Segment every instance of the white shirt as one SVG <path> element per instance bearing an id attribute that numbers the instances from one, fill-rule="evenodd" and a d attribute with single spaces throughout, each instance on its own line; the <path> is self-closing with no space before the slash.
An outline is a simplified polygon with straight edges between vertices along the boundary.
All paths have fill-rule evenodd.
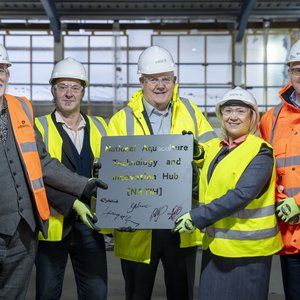
<path id="1" fill-rule="evenodd" d="M 84 129 L 86 125 L 86 123 L 82 115 L 80 114 L 81 119 L 77 129 L 75 130 L 70 127 L 64 120 L 60 114 L 56 111 L 55 112 L 55 116 L 57 123 L 61 123 L 63 124 L 62 126 L 70 138 L 77 150 L 80 155 L 82 149 L 84 136 Z"/>

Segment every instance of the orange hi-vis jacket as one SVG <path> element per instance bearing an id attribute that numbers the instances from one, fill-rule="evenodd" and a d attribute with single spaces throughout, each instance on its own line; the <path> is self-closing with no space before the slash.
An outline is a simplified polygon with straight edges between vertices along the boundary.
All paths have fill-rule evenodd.
<path id="1" fill-rule="evenodd" d="M 294 90 L 293 86 L 290 82 L 278 93 L 283 102 L 271 109 L 264 114 L 261 120 L 260 129 L 262 137 L 273 146 L 276 162 L 276 189 L 275 194 L 277 202 L 288 197 L 293 197 L 299 207 L 300 205 L 300 109 L 292 105 L 289 99 Z M 300 224 L 287 224 L 278 218 L 279 225 L 284 243 L 284 246 L 278 254 L 294 254 L 300 252 Z"/>
<path id="2" fill-rule="evenodd" d="M 11 121 L 14 134 L 22 160 L 22 163 L 25 168 L 27 179 L 34 197 L 37 210 L 42 220 L 48 220 L 50 213 L 42 176 L 42 169 L 39 155 L 36 144 L 34 128 L 33 113 L 31 103 L 24 97 L 17 97 L 7 94 L 3 95 L 7 100 L 9 114 Z"/>

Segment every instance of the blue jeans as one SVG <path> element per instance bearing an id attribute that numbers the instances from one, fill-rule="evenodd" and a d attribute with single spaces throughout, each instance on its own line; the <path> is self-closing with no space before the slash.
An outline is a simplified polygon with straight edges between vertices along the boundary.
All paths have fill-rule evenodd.
<path id="1" fill-rule="evenodd" d="M 36 260 L 36 299 L 49 300 L 60 299 L 62 291 L 63 281 L 66 266 L 69 254 L 72 263 L 77 287 L 78 300 L 107 300 L 107 264 L 105 246 L 103 235 L 91 230 L 79 220 L 74 223 L 71 231 L 63 240 L 58 242 L 40 241 L 38 246 L 38 250 Z"/>
<path id="2" fill-rule="evenodd" d="M 300 253 L 296 253 L 298 254 L 282 255 L 280 256 L 282 275 L 285 296 L 286 300 L 299 300 L 300 298 L 300 291 L 299 293 L 300 285 Z"/>

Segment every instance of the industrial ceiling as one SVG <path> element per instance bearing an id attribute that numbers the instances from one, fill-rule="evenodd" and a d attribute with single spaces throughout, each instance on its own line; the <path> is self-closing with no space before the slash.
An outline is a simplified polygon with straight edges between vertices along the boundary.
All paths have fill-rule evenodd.
<path id="1" fill-rule="evenodd" d="M 56 40 L 60 39 L 61 30 L 85 28 L 104 29 L 110 29 L 113 22 L 118 22 L 120 28 L 170 28 L 219 29 L 237 29 L 237 41 L 242 40 L 246 28 L 262 28 L 266 26 L 273 28 L 300 28 L 300 1 L 248 0 L 220 0 L 197 0 L 193 1 L 183 0 L 145 0 L 135 1 L 131 0 L 89 1 L 81 1 L 77 0 L 69 1 L 38 0 L 32 1 L 14 1 L 0 0 L 0 29 L 4 30 L 15 29 L 51 29 Z"/>

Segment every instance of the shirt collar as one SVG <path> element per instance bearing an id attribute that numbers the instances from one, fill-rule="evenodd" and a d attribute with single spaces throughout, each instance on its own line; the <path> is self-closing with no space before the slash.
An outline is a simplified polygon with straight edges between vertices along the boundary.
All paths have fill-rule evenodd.
<path id="1" fill-rule="evenodd" d="M 148 102 L 143 98 L 143 102 L 146 112 L 149 117 L 154 113 L 161 115 L 163 115 L 167 114 L 170 110 L 172 106 L 172 102 L 171 100 L 167 106 L 166 110 L 163 112 L 159 111 L 155 108 Z"/>
<path id="2" fill-rule="evenodd" d="M 70 128 L 69 126 L 64 120 L 60 114 L 56 111 L 55 112 L 55 116 L 57 123 L 61 123 L 66 125 L 69 129 Z M 80 129 L 86 126 L 86 122 L 82 115 L 80 113 L 81 118 L 80 125 L 79 123 L 78 129 Z"/>
<path id="3" fill-rule="evenodd" d="M 289 99 L 292 105 L 296 107 L 296 108 L 300 108 L 300 106 L 296 100 L 296 91 L 294 90 L 290 96 Z"/>
<path id="4" fill-rule="evenodd" d="M 227 139 L 223 139 L 220 143 L 223 147 L 225 145 L 229 149 L 231 149 L 239 145 L 245 141 L 248 136 L 248 134 L 244 135 L 234 140 L 233 140 L 232 144 L 229 144 L 228 140 Z"/>

